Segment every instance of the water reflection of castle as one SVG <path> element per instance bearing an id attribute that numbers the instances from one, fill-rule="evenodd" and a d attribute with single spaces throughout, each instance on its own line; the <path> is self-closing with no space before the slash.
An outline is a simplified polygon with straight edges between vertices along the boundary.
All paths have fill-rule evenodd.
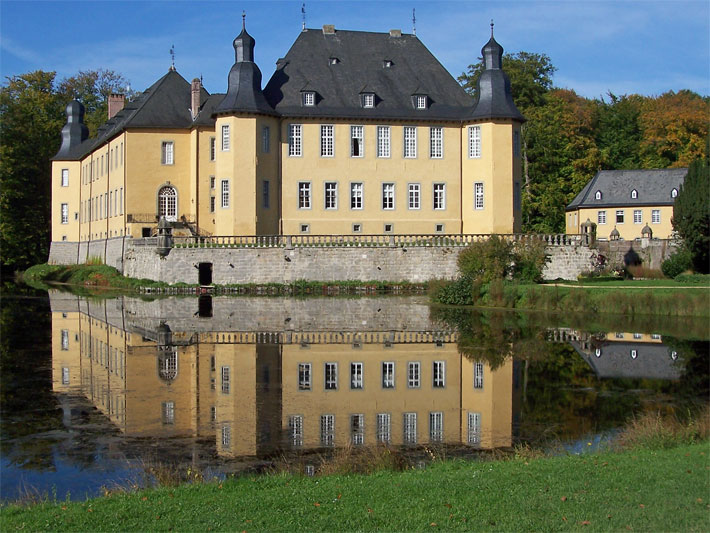
<path id="1" fill-rule="evenodd" d="M 445 442 L 488 448 L 511 445 L 514 392 L 513 362 L 509 360 L 492 372 L 487 364 L 459 355 L 455 334 L 431 323 L 426 303 L 402 306 L 398 298 L 293 300 L 256 298 L 215 299 L 207 316 L 199 317 L 196 299 L 170 299 L 147 302 L 127 298 L 92 302 L 61 293 L 51 294 L 53 339 L 53 377 L 55 391 L 83 394 L 127 436 L 186 436 L 215 438 L 218 453 L 228 456 L 259 455 L 280 447 L 302 449 L 334 446 L 386 443 L 401 445 Z"/>

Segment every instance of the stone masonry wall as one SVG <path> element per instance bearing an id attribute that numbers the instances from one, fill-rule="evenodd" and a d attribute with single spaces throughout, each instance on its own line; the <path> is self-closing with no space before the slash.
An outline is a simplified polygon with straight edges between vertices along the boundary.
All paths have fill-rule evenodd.
<path id="1" fill-rule="evenodd" d="M 645 267 L 653 269 L 660 270 L 662 262 L 670 257 L 676 251 L 677 247 L 676 243 L 671 240 L 647 239 L 629 241 L 600 241 L 596 243 L 599 252 L 607 257 L 607 263 L 610 267 L 641 263 Z"/>
<path id="2" fill-rule="evenodd" d="M 65 265 L 72 264 L 77 264 L 77 260 L 79 252 L 80 243 L 76 242 L 60 241 L 51 242 L 48 263 L 51 264 L 61 264 Z"/>
<path id="3" fill-rule="evenodd" d="M 116 238 L 104 239 L 88 242 L 84 241 L 78 242 L 55 241 L 50 244 L 50 252 L 48 260 L 48 264 L 81 264 L 92 258 L 99 258 L 106 264 L 114 267 L 121 271 L 123 267 L 123 249 L 125 237 L 118 237 Z"/>
<path id="4" fill-rule="evenodd" d="M 554 280 L 558 279 L 569 280 L 576 280 L 579 275 L 584 271 L 589 271 L 591 267 L 591 256 L 595 255 L 595 251 L 586 246 L 558 246 L 546 248 L 549 255 L 549 261 L 543 271 L 543 278 L 546 280 Z"/>

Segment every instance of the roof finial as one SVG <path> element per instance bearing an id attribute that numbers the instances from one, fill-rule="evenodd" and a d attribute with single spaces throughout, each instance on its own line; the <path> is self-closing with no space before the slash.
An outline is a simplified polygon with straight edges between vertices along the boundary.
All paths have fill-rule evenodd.
<path id="1" fill-rule="evenodd" d="M 490 23 L 491 33 L 491 38 L 493 38 L 493 36 L 494 22 L 492 18 Z"/>
<path id="2" fill-rule="evenodd" d="M 302 31 L 305 31 L 306 29 L 306 14 L 305 3 L 306 2 L 302 3 L 301 11 L 302 15 Z"/>
<path id="3" fill-rule="evenodd" d="M 170 49 L 171 61 L 171 65 L 170 69 L 171 71 L 175 71 L 175 55 L 174 44 L 172 44 Z"/>
<path id="4" fill-rule="evenodd" d="M 413 34 L 415 37 L 416 35 L 416 23 L 415 8 L 413 8 L 412 13 Z"/>
<path id="5" fill-rule="evenodd" d="M 244 10 L 243 9 L 242 16 L 242 29 L 245 30 L 245 22 L 246 14 Z"/>

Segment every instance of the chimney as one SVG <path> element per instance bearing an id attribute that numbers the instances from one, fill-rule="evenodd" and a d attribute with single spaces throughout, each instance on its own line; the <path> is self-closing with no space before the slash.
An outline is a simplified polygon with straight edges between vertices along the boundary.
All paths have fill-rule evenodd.
<path id="1" fill-rule="evenodd" d="M 401 29 L 391 29 L 389 33 L 390 37 L 400 38 L 402 35 Z"/>
<path id="2" fill-rule="evenodd" d="M 323 26 L 322 30 L 324 35 L 334 35 L 335 33 L 335 26 L 331 24 L 332 25 L 323 25 Z"/>
<path id="3" fill-rule="evenodd" d="M 123 109 L 125 102 L 125 94 L 119 94 L 113 93 L 109 95 L 108 102 L 108 119 L 113 118 L 117 113 Z"/>
<path id="4" fill-rule="evenodd" d="M 191 110 L 192 118 L 194 121 L 200 111 L 201 99 L 201 84 L 200 79 L 194 78 L 191 83 Z"/>

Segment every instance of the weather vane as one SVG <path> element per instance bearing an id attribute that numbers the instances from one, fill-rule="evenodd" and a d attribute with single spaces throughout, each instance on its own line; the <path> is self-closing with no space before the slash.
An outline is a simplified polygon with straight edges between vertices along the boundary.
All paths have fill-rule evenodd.
<path id="1" fill-rule="evenodd" d="M 492 18 L 490 23 L 491 31 L 491 37 L 493 37 L 494 22 Z"/>
<path id="2" fill-rule="evenodd" d="M 306 14 L 305 3 L 306 2 L 302 3 L 301 11 L 302 15 L 302 31 L 305 31 L 306 27 Z"/>
<path id="3" fill-rule="evenodd" d="M 245 21 L 246 15 L 245 10 L 243 10 L 242 15 L 242 19 L 243 25 L 242 23 L 243 28 L 241 29 L 245 30 Z"/>
<path id="4" fill-rule="evenodd" d="M 175 53 L 174 44 L 172 44 L 170 49 L 171 61 L 171 70 L 175 71 Z"/>
<path id="5" fill-rule="evenodd" d="M 416 35 L 416 23 L 415 8 L 413 8 L 412 13 L 413 34 L 415 37 Z"/>

